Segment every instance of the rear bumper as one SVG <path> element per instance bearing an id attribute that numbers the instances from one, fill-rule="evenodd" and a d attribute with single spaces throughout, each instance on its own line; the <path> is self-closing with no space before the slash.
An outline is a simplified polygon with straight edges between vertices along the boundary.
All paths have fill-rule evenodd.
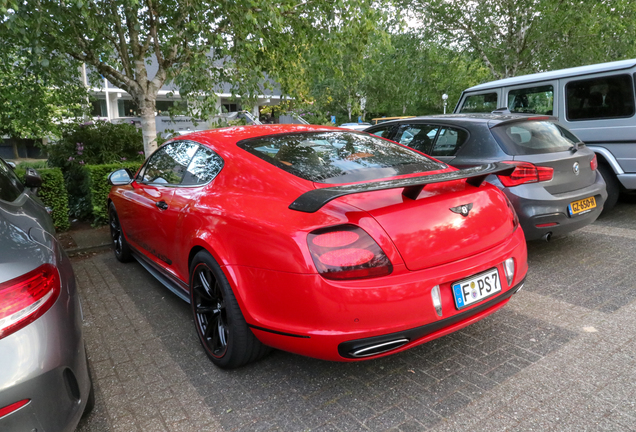
<path id="1" fill-rule="evenodd" d="M 74 431 L 84 410 L 90 389 L 90 380 L 81 329 L 82 325 L 80 307 L 73 273 L 68 259 L 64 256 L 58 266 L 62 283 L 60 296 L 52 307 L 42 316 L 24 328 L 0 340 L 0 408 L 25 399 L 31 399 L 28 405 L 0 419 L 0 430 L 8 432 L 17 431 Z"/>
<path id="2" fill-rule="evenodd" d="M 254 333 L 264 344 L 283 350 L 321 359 L 340 361 L 359 361 L 340 349 L 341 345 L 370 338 L 382 338 L 395 333 L 408 333 L 410 340 L 392 351 L 368 357 L 375 358 L 399 352 L 460 329 L 488 315 L 504 305 L 521 284 L 527 271 L 527 258 L 525 240 L 522 230 L 517 229 L 513 235 L 492 249 L 461 260 L 417 271 L 408 271 L 403 264 L 395 266 L 392 274 L 385 277 L 352 281 L 330 281 L 316 274 L 296 274 L 239 266 L 228 266 L 224 268 L 247 321 Z M 483 301 L 460 312 L 455 306 L 450 284 L 494 267 L 499 271 L 503 291 L 495 297 Z M 502 265 L 505 259 L 515 257 L 516 268 L 513 282 L 508 287 Z M 432 301 L 431 289 L 439 284 L 443 315 L 438 317 Z M 409 333 L 430 325 L 425 333 Z"/>
<path id="3" fill-rule="evenodd" d="M 599 216 L 603 208 L 607 195 L 605 183 L 601 175 L 597 173 L 596 181 L 591 186 L 567 193 L 551 195 L 541 187 L 542 193 L 538 195 L 532 191 L 538 184 L 529 185 L 529 187 L 520 186 L 504 189 L 504 193 L 508 196 L 518 214 L 521 226 L 528 241 L 541 239 L 545 234 L 560 235 L 568 233 L 593 223 Z M 594 196 L 597 206 L 592 211 L 582 214 L 570 216 L 568 212 L 568 206 L 571 202 Z M 550 226 L 536 226 L 548 224 Z"/>

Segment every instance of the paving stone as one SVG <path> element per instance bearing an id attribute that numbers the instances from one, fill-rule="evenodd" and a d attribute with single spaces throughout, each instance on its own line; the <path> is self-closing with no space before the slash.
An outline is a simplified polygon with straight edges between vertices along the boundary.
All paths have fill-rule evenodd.
<path id="1" fill-rule="evenodd" d="M 161 285 L 137 264 L 120 265 L 109 253 L 74 262 L 84 312 L 87 352 L 94 371 L 97 402 L 94 412 L 81 422 L 78 431 L 287 431 L 463 431 L 561 431 L 636 430 L 636 283 L 631 273 L 636 256 L 636 203 L 620 204 L 616 213 L 583 230 L 548 244 L 529 244 L 530 268 L 525 288 L 501 310 L 464 329 L 396 355 L 372 361 L 349 363 L 324 362 L 277 351 L 259 362 L 234 371 L 223 371 L 212 365 L 201 348 L 193 328 L 190 308 Z"/>

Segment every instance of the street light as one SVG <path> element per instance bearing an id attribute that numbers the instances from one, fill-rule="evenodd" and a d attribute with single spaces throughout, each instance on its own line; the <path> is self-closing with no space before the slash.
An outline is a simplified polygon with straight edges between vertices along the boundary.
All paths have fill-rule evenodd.
<path id="1" fill-rule="evenodd" d="M 442 96 L 444 109 L 444 114 L 446 114 L 446 110 L 447 104 L 448 95 L 444 93 Z"/>

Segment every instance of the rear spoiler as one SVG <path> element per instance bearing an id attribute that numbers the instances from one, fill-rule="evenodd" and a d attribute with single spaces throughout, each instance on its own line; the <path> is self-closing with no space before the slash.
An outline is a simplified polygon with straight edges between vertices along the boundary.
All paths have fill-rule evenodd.
<path id="1" fill-rule="evenodd" d="M 478 187 L 482 184 L 486 177 L 492 174 L 509 175 L 514 171 L 515 166 L 501 163 L 490 163 L 484 165 L 443 173 L 392 180 L 362 183 L 349 185 L 314 189 L 304 193 L 290 205 L 289 209 L 308 213 L 312 213 L 317 211 L 329 202 L 339 197 L 354 194 L 382 190 L 404 188 L 402 193 L 405 197 L 415 200 L 426 185 L 436 183 L 464 179 L 473 186 Z"/>

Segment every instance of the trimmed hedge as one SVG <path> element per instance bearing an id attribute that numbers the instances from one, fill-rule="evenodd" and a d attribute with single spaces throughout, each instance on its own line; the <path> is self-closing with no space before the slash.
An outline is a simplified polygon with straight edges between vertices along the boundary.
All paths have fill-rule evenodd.
<path id="1" fill-rule="evenodd" d="M 89 191 L 89 200 L 92 211 L 93 223 L 97 225 L 100 224 L 106 224 L 108 221 L 108 206 L 107 208 L 108 197 L 111 187 L 108 181 L 108 175 L 112 172 L 120 169 L 127 168 L 134 173 L 140 168 L 142 162 L 130 162 L 126 163 L 120 163 L 100 165 L 85 165 L 84 168 L 87 174 Z"/>
<path id="2" fill-rule="evenodd" d="M 40 175 L 42 179 L 42 186 L 38 190 L 38 196 L 44 204 L 46 206 L 52 209 L 51 215 L 56 229 L 61 232 L 70 228 L 69 217 L 68 197 L 62 172 L 59 168 L 41 168 L 36 170 Z M 16 173 L 23 182 L 26 172 L 26 167 L 20 166 L 16 169 Z"/>

